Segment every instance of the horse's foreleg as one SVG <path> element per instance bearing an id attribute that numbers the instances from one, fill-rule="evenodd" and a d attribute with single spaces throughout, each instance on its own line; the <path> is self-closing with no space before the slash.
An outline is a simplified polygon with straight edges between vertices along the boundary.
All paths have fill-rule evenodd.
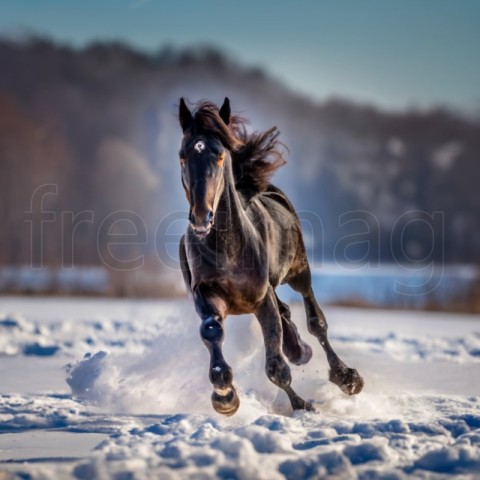
<path id="1" fill-rule="evenodd" d="M 194 298 L 196 309 L 201 318 L 200 335 L 210 354 L 209 378 L 213 386 L 214 390 L 212 394 L 212 405 L 217 412 L 226 415 L 233 415 L 239 409 L 239 399 L 235 389 L 232 383 L 233 377 L 232 370 L 223 357 L 222 346 L 224 338 L 224 332 L 223 323 L 226 313 L 226 304 L 220 297 L 212 295 L 200 286 L 194 291 Z"/>
<path id="2" fill-rule="evenodd" d="M 328 339 L 327 334 L 328 326 L 324 315 L 317 303 L 311 287 L 304 297 L 304 302 L 307 315 L 307 324 L 309 332 L 318 339 L 326 354 L 330 369 L 329 376 L 330 381 L 337 385 L 346 394 L 351 395 L 360 393 L 364 385 L 364 381 L 356 369 L 350 368 L 341 360 L 331 346 Z"/>
<path id="3" fill-rule="evenodd" d="M 264 339 L 266 354 L 266 373 L 270 381 L 285 391 L 289 398 L 293 409 L 300 409 L 313 410 L 313 406 L 297 395 L 290 385 L 292 380 L 290 369 L 283 357 L 281 352 L 282 340 L 282 326 L 274 289 L 270 286 L 265 297 L 256 314 L 261 326 Z"/>
<path id="4" fill-rule="evenodd" d="M 232 369 L 226 362 L 223 356 L 222 345 L 224 337 L 223 320 L 221 317 L 214 315 L 202 319 L 200 330 L 201 337 L 203 341 L 210 353 L 209 378 L 213 386 L 214 390 L 212 394 L 212 404 L 215 410 L 220 413 L 226 415 L 233 415 L 239 409 L 239 398 L 232 383 L 233 379 Z"/>

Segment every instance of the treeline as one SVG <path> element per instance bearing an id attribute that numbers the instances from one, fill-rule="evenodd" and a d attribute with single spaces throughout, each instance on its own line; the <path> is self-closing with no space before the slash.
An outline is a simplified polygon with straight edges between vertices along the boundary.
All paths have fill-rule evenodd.
<path id="1" fill-rule="evenodd" d="M 180 184 L 177 155 L 181 134 L 176 118 L 176 106 L 180 95 L 196 101 L 205 97 L 219 102 L 228 94 L 235 110 L 250 118 L 256 130 L 278 125 L 289 150 L 288 163 L 275 180 L 290 195 L 301 215 L 311 254 L 317 262 L 331 260 L 356 262 L 413 261 L 480 262 L 480 191 L 477 184 L 480 173 L 480 123 L 444 109 L 390 113 L 340 100 L 319 103 L 291 92 L 260 70 L 240 66 L 213 49 L 163 50 L 150 56 L 119 44 L 97 44 L 78 50 L 36 38 L 20 41 L 0 40 L 0 265 L 104 265 L 118 272 L 147 265 L 149 269 L 174 268 L 175 236 L 186 216 L 186 204 Z"/>

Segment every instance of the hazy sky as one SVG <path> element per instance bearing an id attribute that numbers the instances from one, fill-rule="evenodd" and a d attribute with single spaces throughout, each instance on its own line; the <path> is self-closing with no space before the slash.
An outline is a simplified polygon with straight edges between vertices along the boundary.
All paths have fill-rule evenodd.
<path id="1" fill-rule="evenodd" d="M 100 39 L 120 39 L 152 52 L 167 44 L 180 46 L 204 43 L 219 46 L 244 64 L 261 66 L 292 88 L 320 99 L 334 94 L 362 101 L 370 101 L 389 108 L 444 103 L 471 111 L 478 111 L 480 107 L 480 0 L 318 0 L 314 1 L 210 0 L 75 0 L 3 0 L 0 4 L 0 33 L 15 34 L 26 28 L 78 46 Z"/>

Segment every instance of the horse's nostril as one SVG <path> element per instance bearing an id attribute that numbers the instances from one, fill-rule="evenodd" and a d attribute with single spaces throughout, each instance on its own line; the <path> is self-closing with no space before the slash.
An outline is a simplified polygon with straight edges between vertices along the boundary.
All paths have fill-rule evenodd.
<path id="1" fill-rule="evenodd" d="M 214 212 L 208 209 L 206 214 L 204 210 L 202 213 L 195 215 L 193 208 L 189 214 L 189 218 L 191 226 L 197 231 L 201 231 L 208 230 L 213 224 L 214 216 Z"/>
<path id="2" fill-rule="evenodd" d="M 207 225 L 213 222 L 213 215 L 214 217 L 213 211 L 210 210 L 207 214 L 206 219 L 206 223 Z"/>

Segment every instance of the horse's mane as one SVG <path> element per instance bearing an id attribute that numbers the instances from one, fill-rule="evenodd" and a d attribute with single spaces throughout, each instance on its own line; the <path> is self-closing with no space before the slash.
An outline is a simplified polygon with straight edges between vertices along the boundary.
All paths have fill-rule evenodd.
<path id="1" fill-rule="evenodd" d="M 286 163 L 280 148 L 284 145 L 278 140 L 279 132 L 276 126 L 262 132 L 247 133 L 246 119 L 236 115 L 231 115 L 228 127 L 220 117 L 218 107 L 212 103 L 204 101 L 197 105 L 194 114 L 194 119 L 190 131 L 191 135 L 203 134 L 216 136 L 231 153 L 236 189 L 248 196 L 252 196 L 260 192 L 266 191 L 270 184 L 270 180 L 275 171 Z"/>

